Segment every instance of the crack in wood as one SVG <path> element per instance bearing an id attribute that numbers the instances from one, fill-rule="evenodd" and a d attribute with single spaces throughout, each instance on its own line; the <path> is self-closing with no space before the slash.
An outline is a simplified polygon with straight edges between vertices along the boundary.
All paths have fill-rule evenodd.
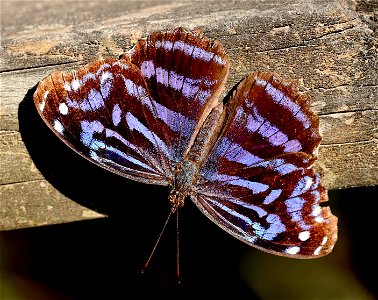
<path id="1" fill-rule="evenodd" d="M 321 143 L 320 146 L 321 147 L 338 146 L 355 145 L 362 144 L 366 144 L 374 142 L 377 143 L 378 141 L 378 139 L 373 138 L 373 139 L 357 141 L 341 143 L 333 143 L 325 144 Z"/>
<path id="2" fill-rule="evenodd" d="M 4 183 L 0 183 L 0 187 L 5 187 L 14 185 L 23 184 L 33 183 L 38 182 L 42 182 L 47 180 L 43 178 L 39 179 L 23 181 L 20 181 Z"/>
<path id="3" fill-rule="evenodd" d="M 370 109 L 360 109 L 350 110 L 338 111 L 322 113 L 318 113 L 318 116 L 331 116 L 335 114 L 343 114 L 361 112 L 378 111 L 378 109 L 370 108 L 372 109 L 368 108 Z"/>
<path id="4" fill-rule="evenodd" d="M 49 67 L 53 67 L 57 66 L 68 65 L 76 66 L 77 63 L 82 61 L 70 61 L 72 62 L 67 62 L 53 63 L 40 66 L 31 66 L 22 68 L 18 68 L 7 70 L 0 70 L 0 74 L 10 73 L 14 73 L 22 71 L 34 70 L 41 69 Z"/>

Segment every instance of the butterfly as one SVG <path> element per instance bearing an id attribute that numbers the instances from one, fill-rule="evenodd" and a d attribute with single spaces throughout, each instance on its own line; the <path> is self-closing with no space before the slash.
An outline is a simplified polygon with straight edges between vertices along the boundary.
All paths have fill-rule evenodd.
<path id="1" fill-rule="evenodd" d="M 223 102 L 219 100 L 230 69 L 229 58 L 219 40 L 212 42 L 200 31 L 186 31 L 182 27 L 164 32 L 155 32 L 137 42 L 135 46 L 118 59 L 104 59 L 92 62 L 80 69 L 68 73 L 55 71 L 40 82 L 34 94 L 34 102 L 41 117 L 54 133 L 74 151 L 99 166 L 129 179 L 149 184 L 168 186 L 171 190 L 168 197 L 174 213 L 189 198 L 205 216 L 234 237 L 258 249 L 277 255 L 295 258 L 311 258 L 323 256 L 331 252 L 337 240 L 337 219 L 328 207 L 320 205 L 327 200 L 327 191 L 320 181 L 320 176 L 312 169 L 321 139 L 318 116 L 311 111 L 309 97 L 300 94 L 294 82 L 282 80 L 276 73 L 256 72 L 245 77 Z"/>

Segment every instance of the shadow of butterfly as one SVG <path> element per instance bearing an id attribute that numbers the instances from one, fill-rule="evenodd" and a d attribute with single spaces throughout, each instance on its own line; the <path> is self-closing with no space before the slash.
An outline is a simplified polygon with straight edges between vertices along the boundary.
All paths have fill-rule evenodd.
<path id="1" fill-rule="evenodd" d="M 296 258 L 311 258 L 323 256 L 331 252 L 337 239 L 337 220 L 328 207 L 320 206 L 321 202 L 327 201 L 327 191 L 320 182 L 320 177 L 311 167 L 317 156 L 318 147 L 321 140 L 318 117 L 311 111 L 308 97 L 300 95 L 294 83 L 282 80 L 274 73 L 253 73 L 246 77 L 224 103 L 218 100 L 229 72 L 229 59 L 221 43 L 217 40 L 212 43 L 201 31 L 189 32 L 179 28 L 165 32 L 155 32 L 140 41 L 120 59 L 106 59 L 93 62 L 78 70 L 68 73 L 56 71 L 40 82 L 34 96 L 35 104 L 42 118 L 61 140 L 76 152 L 92 162 L 110 171 L 130 179 L 149 184 L 168 186 L 171 190 L 169 197 L 174 212 L 181 207 L 188 198 L 212 221 L 227 232 L 242 241 L 261 250 L 278 255 Z"/>

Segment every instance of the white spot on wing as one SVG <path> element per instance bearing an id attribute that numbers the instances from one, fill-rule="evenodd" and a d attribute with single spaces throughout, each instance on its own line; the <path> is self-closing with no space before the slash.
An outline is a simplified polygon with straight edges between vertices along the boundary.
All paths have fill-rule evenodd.
<path id="1" fill-rule="evenodd" d="M 80 87 L 80 83 L 78 79 L 74 79 L 73 81 L 72 79 L 71 85 L 72 89 L 76 92 L 79 88 Z"/>
<path id="2" fill-rule="evenodd" d="M 59 112 L 63 115 L 67 115 L 68 112 L 68 108 L 66 104 L 64 103 L 60 103 L 59 106 Z"/>
<path id="3" fill-rule="evenodd" d="M 102 84 L 109 78 L 110 78 L 111 75 L 109 71 L 106 71 L 101 74 L 100 83 Z"/>
<path id="4" fill-rule="evenodd" d="M 308 240 L 309 236 L 310 238 L 310 232 L 308 231 L 303 231 L 299 233 L 299 236 L 298 236 L 301 241 L 305 241 Z"/>
<path id="5" fill-rule="evenodd" d="M 292 246 L 294 247 L 289 247 L 284 251 L 287 253 L 293 255 L 297 254 L 300 250 L 300 247 L 296 246 Z"/>
<path id="6" fill-rule="evenodd" d="M 313 254 L 315 255 L 319 255 L 320 252 L 322 248 L 322 246 L 320 246 L 316 248 Z"/>
<path id="7" fill-rule="evenodd" d="M 316 222 L 321 223 L 325 220 L 324 219 L 322 216 L 317 216 L 315 219 Z"/>
<path id="8" fill-rule="evenodd" d="M 69 92 L 70 90 L 71 92 L 71 87 L 68 83 L 64 83 L 64 86 L 65 90 Z"/>
<path id="9" fill-rule="evenodd" d="M 49 93 L 49 91 L 45 91 L 43 98 L 43 100 L 40 105 L 39 107 L 41 111 L 43 111 L 45 106 L 46 100 Z"/>
<path id="10" fill-rule="evenodd" d="M 53 128 L 58 132 L 61 134 L 63 134 L 64 127 L 63 126 L 59 120 L 55 119 L 54 122 Z"/>
<path id="11" fill-rule="evenodd" d="M 316 216 L 320 215 L 321 211 L 321 207 L 318 205 L 316 205 L 313 209 L 312 213 L 311 214 L 312 216 Z"/>

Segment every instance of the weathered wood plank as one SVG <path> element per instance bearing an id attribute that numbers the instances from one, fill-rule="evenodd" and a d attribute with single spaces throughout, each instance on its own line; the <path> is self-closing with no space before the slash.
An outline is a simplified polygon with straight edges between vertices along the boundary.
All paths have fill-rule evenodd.
<path id="1" fill-rule="evenodd" d="M 87 208 L 84 201 L 71 200 L 70 194 L 51 173 L 59 172 L 64 164 L 74 159 L 73 172 L 78 165 L 83 168 L 80 161 L 69 154 L 71 150 L 64 146 L 45 128 L 33 107 L 32 94 L 37 83 L 54 69 L 69 70 L 101 57 L 117 57 L 132 46 L 138 39 L 156 30 L 170 29 L 181 26 L 191 29 L 202 29 L 209 37 L 221 39 L 230 55 L 231 63 L 230 75 L 226 87 L 226 92 L 246 75 L 254 70 L 275 71 L 285 78 L 298 81 L 302 90 L 311 96 L 313 109 L 321 116 L 321 131 L 323 135 L 319 161 L 316 166 L 323 175 L 325 184 L 331 189 L 358 186 L 376 185 L 378 181 L 377 129 L 378 125 L 378 88 L 377 19 L 374 13 L 378 7 L 377 1 L 343 1 L 323 0 L 257 1 L 199 1 L 194 3 L 183 1 L 82 2 L 46 1 L 21 2 L 1 1 L 2 42 L 0 50 L 1 97 L 0 113 L 0 229 L 4 230 L 23 227 L 74 221 L 104 216 L 108 211 L 99 209 L 97 213 L 92 210 L 96 205 Z M 78 197 L 86 198 L 85 192 Z M 53 164 L 60 159 L 60 165 Z"/>

